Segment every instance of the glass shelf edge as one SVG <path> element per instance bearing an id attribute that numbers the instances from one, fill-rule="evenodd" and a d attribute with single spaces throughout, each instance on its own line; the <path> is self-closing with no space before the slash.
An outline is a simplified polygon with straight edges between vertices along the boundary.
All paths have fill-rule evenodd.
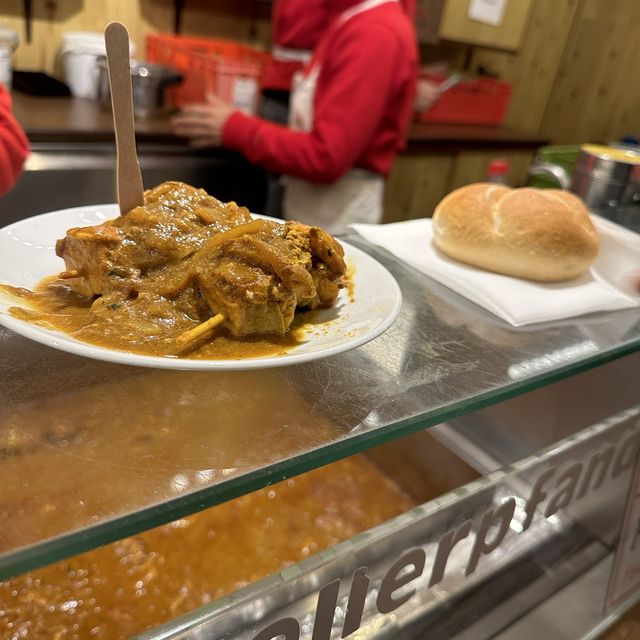
<path id="1" fill-rule="evenodd" d="M 640 341 L 634 341 L 510 384 L 484 394 L 468 397 L 426 413 L 406 418 L 392 424 L 367 432 L 345 437 L 299 455 L 253 471 L 167 502 L 141 509 L 75 532 L 67 534 L 0 556 L 0 581 L 93 549 L 206 509 L 253 491 L 322 466 L 400 437 L 411 434 L 545 386 L 552 383 L 634 353 L 640 350 Z"/>

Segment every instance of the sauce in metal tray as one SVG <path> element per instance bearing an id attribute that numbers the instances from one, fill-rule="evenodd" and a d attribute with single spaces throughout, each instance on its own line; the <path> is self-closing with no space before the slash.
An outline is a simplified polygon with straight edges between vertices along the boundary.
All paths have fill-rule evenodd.
<path id="1" fill-rule="evenodd" d="M 331 546 L 413 507 L 412 499 L 365 457 L 354 456 L 160 527 L 0 583 L 0 637 L 6 640 L 82 640 L 90 638 L 125 638 L 165 622 Z"/>

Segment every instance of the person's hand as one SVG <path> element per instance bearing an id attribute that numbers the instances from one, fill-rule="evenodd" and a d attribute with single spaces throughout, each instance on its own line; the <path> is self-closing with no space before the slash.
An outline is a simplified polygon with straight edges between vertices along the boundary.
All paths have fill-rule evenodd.
<path id="1" fill-rule="evenodd" d="M 423 112 L 430 108 L 439 96 L 439 83 L 422 78 L 418 80 L 414 107 L 417 112 Z"/>
<path id="2" fill-rule="evenodd" d="M 640 271 L 636 271 L 638 272 L 633 273 L 630 275 L 630 279 L 635 291 L 639 294 L 640 294 Z"/>
<path id="3" fill-rule="evenodd" d="M 222 134 L 226 123 L 229 117 L 235 110 L 234 106 L 215 96 L 210 96 L 207 104 L 194 104 L 185 106 L 178 115 L 171 119 L 173 130 L 176 135 L 189 138 L 192 146 L 197 147 L 220 146 L 222 142 Z"/>

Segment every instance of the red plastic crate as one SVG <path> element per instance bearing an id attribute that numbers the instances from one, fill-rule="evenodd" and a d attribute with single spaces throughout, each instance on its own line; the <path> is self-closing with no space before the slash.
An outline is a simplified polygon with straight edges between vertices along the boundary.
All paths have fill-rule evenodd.
<path id="1" fill-rule="evenodd" d="M 500 125 L 504 121 L 511 97 L 512 85 L 506 82 L 484 77 L 476 79 L 462 81 L 447 91 L 427 110 L 417 115 L 416 119 L 421 122 L 433 123 L 492 125 Z M 422 74 L 423 78 L 437 82 L 443 82 L 445 77 Z"/>
<path id="2" fill-rule="evenodd" d="M 179 85 L 168 90 L 168 100 L 171 105 L 178 107 L 188 103 L 205 102 L 208 95 L 214 94 L 234 104 L 240 109 L 249 113 L 255 113 L 259 91 L 259 80 L 268 54 L 248 46 L 231 41 L 212 39 L 187 37 L 164 34 L 150 34 L 147 39 L 147 57 L 150 62 L 166 65 L 180 71 L 184 76 L 184 81 Z"/>

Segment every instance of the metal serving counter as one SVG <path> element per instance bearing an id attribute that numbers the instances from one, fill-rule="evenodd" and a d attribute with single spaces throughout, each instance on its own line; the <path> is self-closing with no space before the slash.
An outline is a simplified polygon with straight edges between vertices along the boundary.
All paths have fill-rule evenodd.
<path id="1" fill-rule="evenodd" d="M 591 316 L 517 330 L 357 237 L 347 238 L 385 264 L 401 286 L 404 302 L 400 318 L 383 336 L 357 350 L 310 364 L 258 372 L 200 373 L 144 370 L 83 359 L 35 344 L 5 330 L 0 330 L 0 442 L 2 501 L 0 516 L 0 578 L 5 578 L 161 524 L 363 450 L 397 440 L 384 456 L 399 466 L 435 464 L 421 453 L 429 443 L 420 432 L 431 427 L 430 433 L 480 472 L 482 477 L 397 518 L 144 636 L 148 638 L 326 639 L 340 637 L 421 638 L 490 638 L 603 562 L 612 562 L 638 445 L 640 314 L 639 309 Z M 588 606 L 603 607 L 605 584 Z"/>
<path id="2" fill-rule="evenodd" d="M 112 141 L 70 142 L 32 142 L 32 151 L 25 164 L 24 171 L 14 189 L 0 199 L 0 227 L 21 219 L 42 213 L 71 207 L 115 202 L 115 149 Z M 174 144 L 142 143 L 138 145 L 138 155 L 145 185 L 156 185 L 168 180 L 179 180 L 201 187 L 225 201 L 240 201 L 253 211 L 263 211 L 266 194 L 266 177 L 263 170 L 249 163 L 236 153 L 223 150 L 196 150 Z M 251 190 L 245 187 L 251 183 Z"/>
<path id="3" fill-rule="evenodd" d="M 547 620 L 550 638 L 581 638 L 606 616 L 607 586 L 616 541 L 620 530 L 632 469 L 640 444 L 640 403 L 514 464 L 480 478 L 342 544 L 143 636 L 144 640 L 185 640 L 195 638 L 229 638 L 262 640 L 341 637 L 394 639 L 414 638 L 474 640 L 497 637 L 517 621 L 592 570 L 605 566 L 609 572 L 589 594 L 579 593 L 581 608 L 591 613 L 570 622 Z M 401 455 L 413 450 L 427 450 L 430 443 L 422 433 L 407 440 L 395 453 Z M 536 628 L 523 628 L 517 639 L 539 638 Z"/>

